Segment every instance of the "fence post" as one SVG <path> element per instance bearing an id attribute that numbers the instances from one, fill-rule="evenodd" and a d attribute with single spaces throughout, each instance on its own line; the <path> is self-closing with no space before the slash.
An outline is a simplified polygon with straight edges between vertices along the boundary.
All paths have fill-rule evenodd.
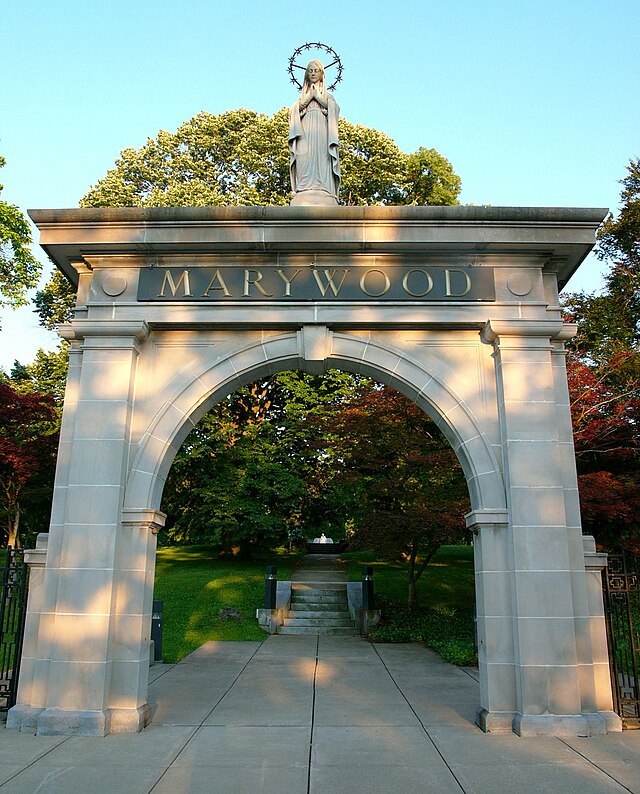
<path id="1" fill-rule="evenodd" d="M 362 566 L 362 594 L 363 610 L 370 610 L 374 609 L 374 595 L 373 570 L 371 566 Z"/>
<path id="2" fill-rule="evenodd" d="M 164 604 L 163 600 L 153 600 L 151 628 L 151 639 L 154 644 L 154 656 L 153 661 L 162 661 L 162 645 L 163 623 L 163 610 Z"/>
<path id="3" fill-rule="evenodd" d="M 265 609 L 270 610 L 276 610 L 277 577 L 277 568 L 274 566 L 267 566 L 266 570 L 265 591 Z"/>

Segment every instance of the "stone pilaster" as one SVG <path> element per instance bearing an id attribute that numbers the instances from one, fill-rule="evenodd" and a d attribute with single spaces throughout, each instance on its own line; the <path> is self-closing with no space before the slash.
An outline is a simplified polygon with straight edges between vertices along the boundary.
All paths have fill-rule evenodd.
<path id="1" fill-rule="evenodd" d="M 131 417 L 139 346 L 149 333 L 145 323 L 75 320 L 65 334 L 73 339 L 82 356 L 75 356 L 70 383 L 69 402 L 65 412 L 46 566 L 44 572 L 36 658 L 44 660 L 37 684 L 33 681 L 33 692 L 38 692 L 38 706 L 45 705 L 35 725 L 39 733 L 76 733 L 102 736 L 111 730 L 112 693 L 120 686 L 118 663 L 124 653 L 120 645 L 126 611 L 123 594 L 136 588 L 128 550 L 137 544 L 128 541 L 120 519 L 130 451 Z M 139 716 L 137 730 L 144 725 L 144 716 Z"/>
<path id="2" fill-rule="evenodd" d="M 517 680 L 513 633 L 512 575 L 509 555 L 508 532 L 508 512 L 504 510 L 483 510 L 470 512 L 466 517 L 467 525 L 473 533 L 476 598 L 476 617 L 479 671 L 480 675 L 480 707 L 478 713 L 478 723 L 485 732 L 511 732 L 517 707 L 516 680 Z"/>
<path id="3" fill-rule="evenodd" d="M 118 579 L 115 584 L 116 596 L 113 610 L 113 622 L 109 653 L 111 660 L 111 673 L 108 703 L 111 721 L 111 733 L 135 732 L 141 730 L 149 721 L 150 709 L 147 699 L 151 620 L 152 613 L 157 532 L 164 526 L 166 516 L 161 511 L 124 509 L 117 541 L 117 563 Z"/>
<path id="4" fill-rule="evenodd" d="M 559 401 L 555 351 L 551 340 L 564 332 L 560 321 L 489 323 L 483 333 L 485 340 L 493 344 L 498 394 L 504 475 L 510 519 L 507 538 L 508 560 L 511 572 L 510 593 L 503 596 L 512 603 L 517 706 L 513 729 L 520 734 L 571 734 L 607 731 L 606 719 L 583 708 L 579 651 L 580 638 L 575 619 L 587 615 L 585 573 L 577 491 L 566 486 L 575 482 L 575 462 L 565 453 L 571 430 L 569 413 Z"/>

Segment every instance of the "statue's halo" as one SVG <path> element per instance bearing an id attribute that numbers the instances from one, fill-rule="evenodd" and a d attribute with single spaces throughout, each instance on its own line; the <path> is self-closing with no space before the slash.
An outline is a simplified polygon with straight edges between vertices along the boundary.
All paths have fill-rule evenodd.
<path id="1" fill-rule="evenodd" d="M 326 56 L 328 55 L 331 62 L 327 64 L 324 64 L 325 72 L 330 68 L 337 67 L 337 75 L 334 81 L 328 86 L 328 90 L 332 91 L 342 79 L 343 66 L 339 55 L 329 46 L 319 42 L 312 42 L 304 44 L 295 50 L 289 59 L 288 72 L 290 76 L 290 81 L 294 84 L 301 90 L 302 85 L 295 75 L 294 69 L 306 70 L 307 62 L 303 65 L 296 63 L 296 59 L 305 52 L 311 50 L 317 50 Z"/>

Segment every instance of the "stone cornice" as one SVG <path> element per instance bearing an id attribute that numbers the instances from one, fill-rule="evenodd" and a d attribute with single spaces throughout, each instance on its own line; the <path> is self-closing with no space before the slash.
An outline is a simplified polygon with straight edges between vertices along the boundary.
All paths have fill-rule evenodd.
<path id="1" fill-rule="evenodd" d="M 58 326 L 58 334 L 68 341 L 84 339 L 93 337 L 106 338 L 130 339 L 134 342 L 142 342 L 146 340 L 150 331 L 149 325 L 143 320 L 124 320 L 74 319 L 70 323 Z"/>
<path id="2" fill-rule="evenodd" d="M 177 253 L 290 252 L 329 253 L 333 252 L 451 254 L 471 257 L 475 254 L 498 253 L 502 255 L 527 253 L 541 255 L 551 261 L 561 283 L 565 283 L 594 245 L 595 231 L 606 215 L 606 209 L 465 206 L 443 207 L 340 207 L 254 207 L 100 208 L 31 210 L 29 214 L 41 231 L 40 243 L 59 268 L 75 283 L 78 275 L 72 263 L 92 255 L 139 254 L 149 256 Z"/>
<path id="3" fill-rule="evenodd" d="M 493 343 L 501 338 L 510 337 L 538 337 L 550 339 L 568 340 L 574 337 L 577 332 L 577 325 L 572 323 L 564 323 L 559 319 L 549 320 L 511 320 L 507 321 L 493 320 L 487 322 L 481 333 L 482 337 L 486 342 Z"/>

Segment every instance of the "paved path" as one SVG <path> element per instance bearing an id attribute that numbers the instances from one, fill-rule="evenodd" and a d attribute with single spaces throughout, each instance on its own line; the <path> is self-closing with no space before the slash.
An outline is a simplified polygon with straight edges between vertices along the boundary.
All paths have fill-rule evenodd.
<path id="1" fill-rule="evenodd" d="M 640 731 L 592 738 L 565 739 L 483 734 L 473 724 L 479 689 L 473 673 L 449 665 L 418 645 L 372 645 L 359 638 L 269 636 L 263 643 L 208 643 L 178 664 L 152 666 L 150 696 L 155 708 L 153 724 L 141 734 L 96 738 L 32 736 L 0 729 L 0 794 L 80 793 L 85 794 L 185 794 L 192 791 L 219 794 L 347 794 L 478 793 L 519 792 L 553 794 L 640 791 Z"/>

